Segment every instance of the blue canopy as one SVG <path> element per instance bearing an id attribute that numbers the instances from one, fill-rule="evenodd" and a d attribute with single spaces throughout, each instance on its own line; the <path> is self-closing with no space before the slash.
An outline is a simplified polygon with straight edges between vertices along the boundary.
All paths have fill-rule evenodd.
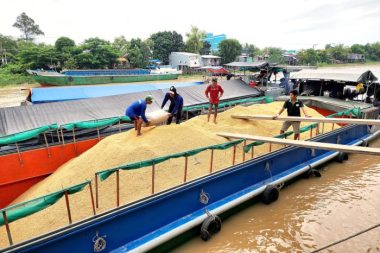
<path id="1" fill-rule="evenodd" d="M 31 92 L 32 93 L 31 100 L 33 104 L 42 103 L 62 101 L 82 99 L 101 97 L 125 94 L 150 91 L 163 89 L 167 89 L 171 86 L 180 87 L 184 87 L 198 85 L 203 84 L 203 82 L 193 82 L 189 83 L 166 83 L 144 84 L 113 85 L 89 86 L 73 86 L 41 88 L 33 88 Z"/>

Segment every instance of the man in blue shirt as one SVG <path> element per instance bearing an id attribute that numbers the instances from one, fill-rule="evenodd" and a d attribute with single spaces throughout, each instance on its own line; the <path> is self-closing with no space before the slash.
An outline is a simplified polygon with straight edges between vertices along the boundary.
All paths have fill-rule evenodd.
<path id="1" fill-rule="evenodd" d="M 175 87 L 171 86 L 169 90 L 166 94 L 164 99 L 162 103 L 161 109 L 163 109 L 168 100 L 170 100 L 170 104 L 168 112 L 170 113 L 170 115 L 167 121 L 167 125 L 170 125 L 174 116 L 176 117 L 176 124 L 179 124 L 181 119 L 182 112 L 183 106 L 183 98 L 177 92 Z"/>
<path id="2" fill-rule="evenodd" d="M 132 103 L 126 110 L 125 115 L 129 117 L 132 121 L 134 121 L 135 130 L 137 131 L 137 136 L 141 136 L 141 131 L 142 123 L 145 122 L 147 126 L 149 125 L 149 121 L 146 117 L 145 113 L 147 105 L 152 104 L 153 100 L 153 96 L 149 95 L 147 96 L 146 96 L 145 100 L 139 100 Z"/>

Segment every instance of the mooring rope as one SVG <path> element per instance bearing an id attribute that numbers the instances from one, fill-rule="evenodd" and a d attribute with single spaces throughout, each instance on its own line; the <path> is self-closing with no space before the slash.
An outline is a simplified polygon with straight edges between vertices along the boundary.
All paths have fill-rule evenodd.
<path id="1" fill-rule="evenodd" d="M 343 242 L 353 238 L 357 236 L 367 232 L 380 226 L 380 223 L 378 223 L 378 224 L 361 231 L 350 236 L 335 242 L 323 247 L 313 251 L 310 253 L 316 253 L 326 249 Z"/>

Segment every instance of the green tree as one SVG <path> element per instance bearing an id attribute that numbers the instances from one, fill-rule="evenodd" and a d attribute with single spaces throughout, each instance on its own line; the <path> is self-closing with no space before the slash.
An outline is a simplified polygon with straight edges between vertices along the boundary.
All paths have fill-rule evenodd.
<path id="1" fill-rule="evenodd" d="M 311 48 L 309 49 L 300 51 L 298 54 L 298 57 L 301 64 L 304 64 L 317 65 L 318 62 L 319 64 L 320 59 L 317 51 Z"/>
<path id="2" fill-rule="evenodd" d="M 67 37 L 61 37 L 57 39 L 55 43 L 55 47 L 58 52 L 61 52 L 70 50 L 74 47 L 75 47 L 75 41 Z"/>
<path id="3" fill-rule="evenodd" d="M 0 34 L 0 66 L 3 64 L 9 63 L 13 61 L 14 61 L 15 56 L 17 53 L 18 48 L 17 41 L 12 38 L 13 37 L 8 36 L 4 36 Z"/>
<path id="4" fill-rule="evenodd" d="M 284 56 L 283 58 L 284 51 L 283 49 L 275 47 L 267 47 L 263 49 L 263 52 L 267 52 L 265 53 L 268 54 L 269 58 L 268 61 L 272 63 L 283 63 L 284 61 Z"/>
<path id="5" fill-rule="evenodd" d="M 346 59 L 347 55 L 350 51 L 350 48 L 346 47 L 342 44 L 338 44 L 338 45 L 326 47 L 326 49 L 328 53 L 332 58 L 334 60 L 342 61 Z"/>
<path id="6" fill-rule="evenodd" d="M 158 32 L 154 34 L 151 35 L 149 40 L 148 41 L 150 45 L 150 47 L 152 51 L 152 55 L 154 59 L 158 59 L 165 64 L 169 64 L 169 56 L 171 52 L 177 52 L 182 51 L 184 50 L 184 46 L 183 39 L 182 35 L 174 31 L 170 32 L 171 31 L 164 31 L 162 32 Z"/>
<path id="7" fill-rule="evenodd" d="M 226 39 L 219 43 L 219 54 L 221 58 L 222 56 L 222 63 L 229 63 L 235 61 L 236 57 L 240 55 L 242 51 L 242 47 L 238 40 L 234 39 Z"/>
<path id="8" fill-rule="evenodd" d="M 45 34 L 40 30 L 39 25 L 35 24 L 35 21 L 31 18 L 27 16 L 25 12 L 23 12 L 17 17 L 16 22 L 12 25 L 15 27 L 21 30 L 26 41 L 30 41 L 34 39 L 34 36 L 43 35 Z"/>
<path id="9" fill-rule="evenodd" d="M 54 46 L 53 46 L 41 44 L 37 45 L 34 45 L 25 47 L 25 46 L 21 49 L 17 56 L 18 59 L 21 64 L 27 68 L 34 69 L 38 68 L 42 68 L 46 69 L 53 68 L 56 66 L 58 61 L 56 53 Z"/>
<path id="10" fill-rule="evenodd" d="M 246 43 L 244 46 L 243 51 L 246 54 L 251 57 L 253 57 L 257 56 L 261 54 L 261 52 L 260 48 L 256 47 L 255 45 Z"/>
<path id="11" fill-rule="evenodd" d="M 323 63 L 331 63 L 331 58 L 329 54 L 328 54 L 326 50 L 317 50 L 318 55 L 319 59 L 320 62 Z"/>
<path id="12" fill-rule="evenodd" d="M 204 39 L 206 35 L 205 31 L 204 31 L 199 30 L 199 28 L 195 26 L 191 26 L 191 28 L 190 32 L 186 34 L 187 38 L 186 44 L 186 48 L 188 52 L 199 54 L 201 49 L 203 48 L 203 39 Z"/>
<path id="13" fill-rule="evenodd" d="M 75 54 L 74 58 L 79 68 L 98 69 L 108 68 L 112 68 L 116 61 L 118 56 L 118 52 L 112 46 L 110 42 L 97 38 L 90 38 L 85 40 L 83 44 L 78 48 L 79 53 Z"/>
<path id="14" fill-rule="evenodd" d="M 72 63 L 75 62 L 74 55 L 75 44 L 74 40 L 71 39 L 67 37 L 61 37 L 56 40 L 55 45 L 58 61 L 58 67 L 61 68 L 68 68 L 73 69 L 71 68 L 76 68 L 76 64 Z M 70 62 L 66 63 L 67 60 L 68 62 L 70 58 Z"/>
<path id="15" fill-rule="evenodd" d="M 209 55 L 211 52 L 211 44 L 209 42 L 205 41 L 203 42 L 203 46 L 201 50 L 200 49 L 200 54 L 203 55 Z"/>
<path id="16" fill-rule="evenodd" d="M 119 52 L 119 56 L 122 56 L 126 54 L 128 49 L 130 45 L 130 42 L 126 40 L 124 36 L 120 36 L 115 38 L 113 43 L 112 44 L 115 49 Z"/>
<path id="17" fill-rule="evenodd" d="M 350 49 L 351 49 L 351 52 L 354 53 L 360 54 L 364 54 L 366 53 L 365 46 L 363 45 L 357 44 L 353 44 Z"/>
<path id="18" fill-rule="evenodd" d="M 367 43 L 365 46 L 366 54 L 366 58 L 373 61 L 380 61 L 380 42 L 375 42 L 377 43 L 371 43 L 373 44 Z"/>
<path id="19" fill-rule="evenodd" d="M 130 45 L 128 49 L 128 60 L 132 67 L 139 68 L 145 68 L 148 64 L 148 60 L 150 59 L 151 55 L 148 45 L 149 42 L 145 41 L 141 41 L 143 40 L 139 39 L 133 39 L 130 41 Z"/>

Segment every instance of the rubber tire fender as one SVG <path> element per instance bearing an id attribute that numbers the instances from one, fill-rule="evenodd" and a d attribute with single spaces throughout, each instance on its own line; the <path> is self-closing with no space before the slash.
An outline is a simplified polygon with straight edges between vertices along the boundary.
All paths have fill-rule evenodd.
<path id="1" fill-rule="evenodd" d="M 263 203 L 268 205 L 277 200 L 279 196 L 279 192 L 278 188 L 272 185 L 268 185 L 265 189 L 262 195 L 262 201 Z"/>
<path id="2" fill-rule="evenodd" d="M 203 222 L 201 227 L 200 236 L 203 241 L 207 241 L 211 238 L 213 234 L 218 233 L 221 229 L 222 223 L 221 219 L 217 216 L 216 215 L 212 215 L 212 216 L 207 217 Z"/>

